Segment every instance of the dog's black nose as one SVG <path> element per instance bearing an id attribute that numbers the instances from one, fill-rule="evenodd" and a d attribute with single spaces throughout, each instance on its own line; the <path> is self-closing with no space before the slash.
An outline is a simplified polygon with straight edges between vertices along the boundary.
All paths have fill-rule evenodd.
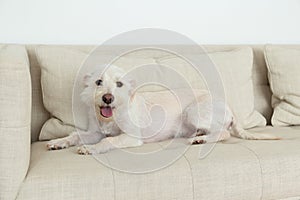
<path id="1" fill-rule="evenodd" d="M 106 102 L 104 103 L 109 104 L 113 102 L 114 100 L 114 96 L 112 94 L 108 93 L 106 95 L 105 93 L 102 97 L 103 102 Z"/>

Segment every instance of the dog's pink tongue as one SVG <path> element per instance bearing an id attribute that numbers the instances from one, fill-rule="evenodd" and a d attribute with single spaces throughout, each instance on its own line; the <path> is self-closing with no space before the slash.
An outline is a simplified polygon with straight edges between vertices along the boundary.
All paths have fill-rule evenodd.
<path id="1" fill-rule="evenodd" d="M 101 115 L 108 118 L 112 116 L 113 112 L 112 114 L 112 108 L 109 106 L 105 107 L 103 107 L 100 109 Z"/>

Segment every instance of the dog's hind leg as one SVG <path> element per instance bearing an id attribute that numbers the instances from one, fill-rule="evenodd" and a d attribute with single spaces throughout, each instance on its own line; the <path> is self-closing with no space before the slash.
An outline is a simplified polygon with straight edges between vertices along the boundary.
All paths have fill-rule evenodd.
<path id="1" fill-rule="evenodd" d="M 226 140 L 230 138 L 230 132 L 227 130 L 222 130 L 218 132 L 210 132 L 206 131 L 204 132 L 200 132 L 197 130 L 196 134 L 193 134 L 193 137 L 188 138 L 189 145 L 190 144 L 198 144 L 211 143 L 215 143 L 217 142 Z"/>
<path id="2" fill-rule="evenodd" d="M 195 133 L 191 134 L 187 134 L 189 143 L 193 144 L 214 143 L 220 141 L 227 140 L 230 136 L 229 127 L 231 123 L 232 119 L 232 115 L 229 109 L 224 102 L 220 101 L 216 101 L 212 103 L 210 100 L 205 100 L 200 102 L 195 102 L 191 104 L 184 110 L 183 117 L 185 126 L 189 128 L 193 132 Z"/>

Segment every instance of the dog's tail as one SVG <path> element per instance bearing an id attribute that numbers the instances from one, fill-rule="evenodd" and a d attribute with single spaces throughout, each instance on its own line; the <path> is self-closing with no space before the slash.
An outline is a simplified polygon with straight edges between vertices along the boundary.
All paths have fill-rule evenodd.
<path id="1" fill-rule="evenodd" d="M 277 140 L 281 139 L 281 138 L 274 136 L 270 134 L 266 134 L 252 133 L 245 130 L 241 127 L 239 125 L 234 119 L 231 126 L 231 135 L 235 137 L 242 138 L 240 139 L 253 140 Z"/>

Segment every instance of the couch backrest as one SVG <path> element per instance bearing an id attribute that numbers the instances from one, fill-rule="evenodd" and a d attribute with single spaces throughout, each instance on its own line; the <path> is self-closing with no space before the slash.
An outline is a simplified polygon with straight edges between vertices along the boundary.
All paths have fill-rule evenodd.
<path id="1" fill-rule="evenodd" d="M 255 103 L 255 107 L 258 111 L 264 115 L 269 123 L 271 118 L 272 110 L 270 103 L 271 101 L 271 93 L 268 82 L 267 75 L 267 70 L 263 52 L 263 45 L 250 45 L 253 49 L 254 54 L 253 77 L 254 89 Z M 30 62 L 32 82 L 32 121 L 31 125 L 32 131 L 32 142 L 38 140 L 39 133 L 43 124 L 49 117 L 49 112 L 44 108 L 42 99 L 41 84 L 40 80 L 41 78 L 40 66 L 37 60 L 35 52 L 35 48 L 40 45 L 28 45 L 26 46 L 28 53 Z M 207 52 L 226 51 L 232 50 L 245 45 L 205 45 L 204 47 Z M 79 45 L 65 46 L 67 45 L 58 45 L 58 47 L 69 48 L 74 48 L 87 53 L 94 49 L 95 46 Z M 155 55 L 149 55 L 150 57 Z"/>

